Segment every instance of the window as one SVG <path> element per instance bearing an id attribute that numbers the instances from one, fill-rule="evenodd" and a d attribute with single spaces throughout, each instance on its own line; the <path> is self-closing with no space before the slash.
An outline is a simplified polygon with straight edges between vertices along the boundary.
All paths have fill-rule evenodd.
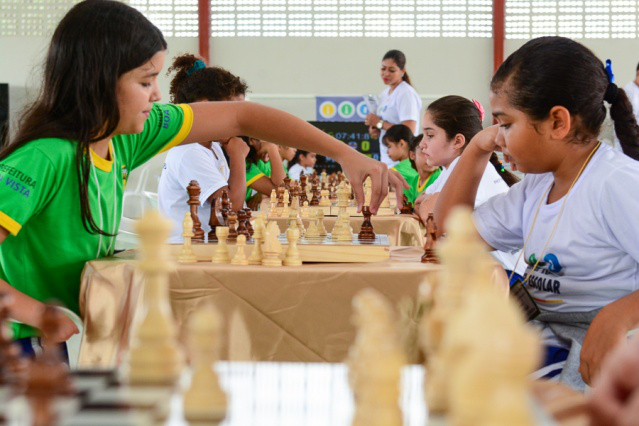
<path id="1" fill-rule="evenodd" d="M 574 38 L 637 38 L 639 0 L 562 0 L 550 1 L 506 0 L 506 39 L 527 39 L 549 35 L 556 35 Z"/>

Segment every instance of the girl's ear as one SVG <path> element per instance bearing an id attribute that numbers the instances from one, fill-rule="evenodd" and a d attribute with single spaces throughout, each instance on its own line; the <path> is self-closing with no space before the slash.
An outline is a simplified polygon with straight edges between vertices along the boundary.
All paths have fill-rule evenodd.
<path id="1" fill-rule="evenodd" d="M 463 149 L 466 144 L 465 136 L 463 134 L 457 133 L 453 139 L 452 144 L 452 148 L 455 149 Z"/>
<path id="2" fill-rule="evenodd" d="M 550 109 L 548 117 L 544 122 L 543 125 L 552 139 L 557 140 L 562 140 L 567 137 L 571 130 L 572 118 L 569 111 L 564 106 L 556 106 Z"/>
<path id="3" fill-rule="evenodd" d="M 409 159 L 414 161 L 416 160 L 416 156 L 415 151 L 409 151 Z"/>

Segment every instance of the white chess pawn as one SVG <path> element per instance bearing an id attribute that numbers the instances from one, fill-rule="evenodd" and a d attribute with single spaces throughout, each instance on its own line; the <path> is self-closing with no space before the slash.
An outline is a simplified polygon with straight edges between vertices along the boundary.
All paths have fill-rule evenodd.
<path id="1" fill-rule="evenodd" d="M 190 212 L 186 211 L 183 223 L 183 231 L 182 235 L 184 239 L 182 251 L 178 258 L 178 263 L 196 263 L 197 259 L 192 250 L 191 239 L 194 235 L 193 230 L 193 221 Z"/>
<path id="2" fill-rule="evenodd" d="M 262 246 L 262 242 L 264 238 L 264 230 L 265 232 L 264 220 L 262 214 L 257 214 L 253 226 L 254 232 L 253 236 L 254 242 L 253 251 L 252 249 L 251 255 L 248 260 L 250 265 L 261 265 L 263 257 Z"/>
<path id="3" fill-rule="evenodd" d="M 275 189 L 274 188 L 271 192 L 270 199 L 270 208 L 268 212 L 268 216 L 276 216 L 277 214 L 277 193 Z"/>
<path id="4" fill-rule="evenodd" d="M 302 206 L 301 213 L 301 218 L 303 219 L 307 219 L 309 218 L 308 214 L 309 209 L 309 205 L 308 201 L 304 201 L 303 208 Z"/>
<path id="5" fill-rule="evenodd" d="M 317 212 L 318 224 L 317 224 L 319 235 L 323 237 L 328 235 L 326 234 L 328 234 L 326 227 L 325 229 L 324 220 L 324 213 L 323 209 L 319 208 Z"/>
<path id="6" fill-rule="evenodd" d="M 285 266 L 302 266 L 302 260 L 298 248 L 297 243 L 300 237 L 299 229 L 296 227 L 287 229 L 286 234 L 287 239 L 288 243 L 288 247 L 285 258 L 283 262 Z"/>
<path id="7" fill-rule="evenodd" d="M 265 237 L 265 243 L 263 249 L 263 256 L 262 265 L 267 266 L 282 266 L 282 261 L 280 258 L 282 247 L 279 241 L 280 230 L 276 222 L 272 221 L 266 226 Z"/>
<path id="8" fill-rule="evenodd" d="M 216 226 L 216 234 L 218 241 L 214 254 L 212 258 L 212 263 L 217 264 L 229 264 L 231 259 L 227 243 L 227 239 L 229 234 L 229 227 Z"/>
<path id="9" fill-rule="evenodd" d="M 318 219 L 317 218 L 317 208 L 311 208 L 309 214 L 309 225 L 306 231 L 305 236 L 307 238 L 316 238 L 320 236 L 319 230 L 317 224 Z"/>
<path id="10" fill-rule="evenodd" d="M 237 236 L 236 247 L 237 249 L 235 255 L 231 261 L 231 264 L 236 265 L 248 265 L 249 261 L 246 256 L 244 251 L 246 243 L 246 236 L 241 234 Z"/>
<path id="11" fill-rule="evenodd" d="M 329 191 L 326 189 L 322 190 L 321 191 L 321 198 L 319 204 L 319 206 L 324 207 L 330 207 L 331 205 L 331 203 L 329 197 Z"/>
<path id="12" fill-rule="evenodd" d="M 204 422 L 208 424 L 217 424 L 226 416 L 227 406 L 227 397 L 220 385 L 218 377 L 213 367 L 218 358 L 221 317 L 215 308 L 207 306 L 197 310 L 188 321 L 188 340 L 191 351 L 193 371 L 190 386 L 183 396 L 183 403 L 184 417 L 191 422 Z"/>
<path id="13" fill-rule="evenodd" d="M 289 204 L 290 198 L 289 191 L 285 189 L 283 197 L 283 206 L 281 210 L 280 215 L 282 217 L 288 217 L 289 213 Z"/>

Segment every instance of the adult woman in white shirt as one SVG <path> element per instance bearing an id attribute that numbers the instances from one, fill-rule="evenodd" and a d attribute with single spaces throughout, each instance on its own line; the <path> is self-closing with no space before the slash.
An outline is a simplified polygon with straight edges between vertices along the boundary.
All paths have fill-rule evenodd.
<path id="1" fill-rule="evenodd" d="M 370 137 L 377 137 L 380 145 L 380 160 L 392 168 L 397 163 L 388 156 L 387 151 L 382 142 L 386 130 L 397 124 L 404 124 L 417 134 L 419 129 L 419 121 L 422 105 L 421 98 L 411 84 L 406 68 L 406 57 L 400 50 L 390 50 L 383 57 L 380 74 L 383 81 L 388 87 L 380 96 L 380 101 L 376 113 L 368 113 L 365 122 L 369 127 Z"/>

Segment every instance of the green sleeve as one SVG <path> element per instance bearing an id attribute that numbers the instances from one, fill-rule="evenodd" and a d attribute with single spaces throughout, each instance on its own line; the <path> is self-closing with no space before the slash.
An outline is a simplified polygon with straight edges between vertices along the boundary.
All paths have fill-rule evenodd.
<path id="1" fill-rule="evenodd" d="M 0 162 L 0 225 L 6 229 L 15 237 L 31 217 L 41 211 L 53 197 L 59 185 L 60 177 L 55 165 L 48 156 L 41 152 L 32 142 L 22 147 Z M 65 170 L 64 173 L 75 173 L 75 170 Z"/>
<path id="2" fill-rule="evenodd" d="M 259 170 L 263 172 L 265 176 L 271 177 L 271 162 L 263 162 L 262 160 L 258 160 L 257 166 Z"/>
<path id="3" fill-rule="evenodd" d="M 193 122 L 193 115 L 191 107 L 186 104 L 175 105 L 171 104 L 154 104 L 145 123 L 144 129 L 140 134 L 115 136 L 113 142 L 118 154 L 123 156 L 122 162 L 128 165 L 129 172 L 143 164 L 157 154 L 180 144 L 190 132 Z"/>

